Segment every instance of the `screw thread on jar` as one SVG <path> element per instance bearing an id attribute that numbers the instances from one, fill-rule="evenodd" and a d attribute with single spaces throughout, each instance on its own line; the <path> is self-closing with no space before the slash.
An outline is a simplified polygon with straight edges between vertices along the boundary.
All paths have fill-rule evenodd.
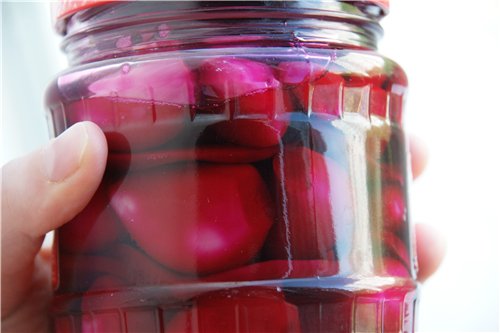
<path id="1" fill-rule="evenodd" d="M 59 29 L 66 35 L 62 47 L 72 65 L 91 62 L 99 60 L 166 51 L 236 46 L 273 46 L 327 48 L 376 49 L 378 40 L 382 34 L 382 29 L 378 23 L 383 14 L 379 7 L 361 2 L 315 1 L 272 1 L 228 2 L 221 1 L 199 2 L 135 2 L 113 3 L 92 8 L 79 12 L 67 19 L 64 29 Z"/>

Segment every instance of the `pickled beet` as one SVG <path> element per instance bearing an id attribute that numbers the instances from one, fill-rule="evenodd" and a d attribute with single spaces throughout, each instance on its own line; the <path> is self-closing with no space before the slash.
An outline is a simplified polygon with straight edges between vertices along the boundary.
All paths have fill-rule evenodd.
<path id="1" fill-rule="evenodd" d="M 275 71 L 278 78 L 282 84 L 289 86 L 295 86 L 313 81 L 323 74 L 325 73 L 326 69 L 320 67 L 320 66 L 307 61 L 283 61 L 276 67 Z"/>
<path id="2" fill-rule="evenodd" d="M 81 333 L 119 332 L 121 331 L 121 323 L 118 316 L 109 310 L 114 308 L 124 300 L 118 300 L 114 293 L 126 285 L 119 279 L 113 276 L 103 275 L 95 280 L 93 284 L 82 298 L 81 307 L 82 312 L 86 313 L 93 312 L 92 315 L 87 314 L 81 317 Z M 99 308 L 103 308 L 106 311 L 95 311 Z"/>
<path id="3" fill-rule="evenodd" d="M 213 129 L 218 137 L 229 142 L 246 146 L 263 147 L 277 145 L 287 127 L 287 122 L 279 115 L 284 113 L 286 108 L 291 108 L 291 102 L 283 92 L 280 83 L 275 77 L 270 67 L 262 63 L 241 58 L 224 57 L 207 60 L 199 67 L 199 81 L 204 99 L 212 105 L 220 105 L 211 112 L 228 113 L 229 119 L 213 125 Z"/>
<path id="4" fill-rule="evenodd" d="M 87 120 L 95 122 L 102 128 L 106 136 L 110 150 L 115 151 L 141 150 L 161 145 L 179 133 L 190 119 L 190 107 L 195 101 L 195 85 L 193 73 L 179 60 L 164 60 L 135 66 L 124 65 L 89 85 L 90 97 L 72 102 L 67 107 L 67 118 L 70 123 Z"/>
<path id="5" fill-rule="evenodd" d="M 182 105 L 164 104 L 148 101 L 142 101 L 123 99 L 112 97 L 99 97 L 73 102 L 67 106 L 68 120 L 72 123 L 83 121 L 92 121 L 101 127 L 106 137 L 110 151 L 121 151 L 142 150 L 163 144 L 180 132 L 189 118 L 189 108 Z"/>
<path id="6" fill-rule="evenodd" d="M 395 258 L 399 259 L 407 268 L 411 267 L 410 254 L 406 243 L 399 237 L 394 232 L 386 231 L 383 235 L 383 240 L 384 252 L 388 255 Z"/>
<path id="7" fill-rule="evenodd" d="M 175 167 L 162 169 L 139 174 L 132 174 L 111 192 L 113 207 L 132 237 L 144 251 L 167 267 L 181 272 L 206 274 L 240 266 L 248 262 L 257 255 L 273 221 L 272 202 L 261 177 L 255 168 L 249 165 L 203 165 L 188 164 Z"/>
<path id="8" fill-rule="evenodd" d="M 134 65 L 131 65 L 126 63 L 97 80 L 89 84 L 88 89 L 91 93 L 91 97 L 117 97 L 125 99 L 144 101 L 151 103 L 167 103 L 175 105 L 190 105 L 195 103 L 195 90 L 196 84 L 194 75 L 190 69 L 186 66 L 182 60 L 174 59 L 162 59 Z"/>
<path id="9" fill-rule="evenodd" d="M 96 278 L 104 274 L 110 275 L 120 271 L 120 263 L 105 255 L 81 255 L 61 254 L 58 259 L 59 263 L 59 291 L 78 292 L 84 291 L 88 289 Z"/>
<path id="10" fill-rule="evenodd" d="M 383 188 L 383 213 L 384 223 L 387 229 L 396 231 L 401 229 L 403 227 L 406 220 L 406 205 L 402 190 L 400 186 L 392 185 L 388 185 Z"/>
<path id="11" fill-rule="evenodd" d="M 383 258 L 383 274 L 381 275 L 385 275 L 394 277 L 409 278 L 411 277 L 408 269 L 401 261 L 391 258 Z"/>
<path id="12" fill-rule="evenodd" d="M 133 286 L 171 284 L 185 282 L 195 277 L 183 276 L 167 269 L 144 253 L 140 250 L 129 245 L 121 244 L 114 249 L 109 255 L 118 265 L 116 270 L 110 273 L 124 281 L 122 285 Z"/>
<path id="13" fill-rule="evenodd" d="M 216 58 L 205 61 L 199 68 L 199 82 L 202 86 L 204 95 L 210 98 L 223 101 L 224 100 L 256 93 L 280 87 L 280 83 L 275 77 L 270 67 L 262 63 L 242 58 L 230 57 L 224 57 L 220 58 Z"/>
<path id="14" fill-rule="evenodd" d="M 335 116 L 340 116 L 340 93 L 343 81 L 342 76 L 328 68 L 312 62 L 281 62 L 278 67 L 279 78 L 291 92 L 293 95 L 293 99 L 299 103 L 300 110 L 304 112 L 311 113 L 310 112 L 327 114 Z"/>
<path id="15" fill-rule="evenodd" d="M 225 121 L 212 125 L 218 137 L 227 141 L 228 142 L 253 147 L 267 147 L 277 145 L 285 132 L 288 124 L 284 121 L 272 120 L 244 119 L 237 119 L 230 121 Z"/>
<path id="16" fill-rule="evenodd" d="M 87 295 L 96 294 L 103 292 L 107 293 L 119 290 L 126 285 L 121 279 L 111 275 L 102 275 L 96 279 L 86 292 Z M 83 297 L 81 306 L 84 311 L 92 310 L 97 307 L 102 308 L 113 308 L 115 302 L 112 298 L 104 297 L 100 297 L 100 299 L 93 298 L 89 297 Z"/>
<path id="17" fill-rule="evenodd" d="M 266 147 L 262 148 L 246 147 L 231 145 L 213 145 L 211 146 L 199 146 L 194 148 L 176 149 L 157 150 L 149 152 L 139 152 L 134 154 L 126 153 L 111 153 L 108 157 L 108 166 L 115 169 L 138 170 L 149 168 L 161 165 L 183 162 L 192 162 L 199 161 L 204 162 L 227 163 L 241 163 L 245 164 L 264 160 L 273 156 L 277 153 L 278 147 Z"/>
<path id="18" fill-rule="evenodd" d="M 300 325 L 297 307 L 285 301 L 284 295 L 275 289 L 259 287 L 251 287 L 222 291 L 209 292 L 194 299 L 192 307 L 177 314 L 171 321 L 167 323 L 165 333 L 193 333 L 234 332 L 261 333 L 266 332 L 300 332 Z"/>
<path id="19" fill-rule="evenodd" d="M 370 111 L 370 115 L 375 115 L 385 119 L 388 115 L 387 110 L 388 112 L 387 104 L 388 92 L 381 88 L 372 85 L 370 92 L 370 103 L 369 107 Z"/>
<path id="20" fill-rule="evenodd" d="M 243 281 L 266 280 L 292 278 L 299 278 L 329 276 L 335 275 L 338 271 L 338 263 L 334 260 L 271 260 L 256 263 L 208 276 L 203 279 L 205 281 Z"/>
<path id="21" fill-rule="evenodd" d="M 335 211 L 332 202 L 336 184 L 346 177 L 345 173 L 333 160 L 305 147 L 287 147 L 281 156 L 274 157 L 274 169 L 276 176 L 280 207 L 279 219 L 272 229 L 266 244 L 267 255 L 274 259 L 285 259 L 289 257 L 296 259 L 333 259 L 331 251 L 335 241 L 334 222 Z"/>
<path id="22" fill-rule="evenodd" d="M 338 102 L 341 101 L 341 89 L 343 81 L 341 77 L 338 73 L 328 72 L 312 83 L 312 98 L 310 104 L 312 112 L 332 115 L 335 116 L 340 116 L 341 112 L 341 104 Z"/>
<path id="23" fill-rule="evenodd" d="M 123 231 L 123 229 L 109 203 L 105 187 L 101 185 L 96 192 L 86 208 L 70 221 L 59 229 L 59 245 L 63 251 L 74 253 L 98 253 L 110 247 L 116 242 Z"/>
<path id="24" fill-rule="evenodd" d="M 320 290 L 305 290 L 296 294 L 291 294 L 290 300 L 298 306 L 301 325 L 302 328 L 301 333 L 333 332 L 338 333 L 346 333 L 351 332 L 351 323 L 353 304 L 353 298 L 348 293 L 336 292 L 331 292 Z"/>

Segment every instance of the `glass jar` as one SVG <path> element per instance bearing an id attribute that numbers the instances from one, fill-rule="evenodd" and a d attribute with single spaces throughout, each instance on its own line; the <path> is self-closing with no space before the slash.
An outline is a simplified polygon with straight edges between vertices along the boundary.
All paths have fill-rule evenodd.
<path id="1" fill-rule="evenodd" d="M 54 136 L 78 121 L 91 120 L 100 126 L 106 135 L 109 151 L 107 167 L 102 183 L 85 210 L 57 231 L 57 265 L 53 311 L 56 332 L 378 332 L 413 331 L 417 296 L 416 263 L 409 221 L 407 143 L 403 126 L 402 109 L 407 87 L 405 72 L 394 62 L 378 54 L 375 47 L 382 33 L 379 22 L 387 10 L 383 1 L 251 1 L 85 2 L 59 18 L 57 23 L 71 66 L 48 87 L 46 103 Z"/>

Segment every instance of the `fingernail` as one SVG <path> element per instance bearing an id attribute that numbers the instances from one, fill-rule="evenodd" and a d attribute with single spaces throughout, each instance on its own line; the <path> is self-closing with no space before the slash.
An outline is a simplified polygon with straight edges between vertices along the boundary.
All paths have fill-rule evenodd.
<path id="1" fill-rule="evenodd" d="M 76 124 L 68 129 L 56 138 L 50 141 L 44 152 L 45 164 L 47 179 L 51 182 L 62 182 L 76 172 L 80 167 L 88 141 L 88 133 L 85 125 L 81 124 Z"/>

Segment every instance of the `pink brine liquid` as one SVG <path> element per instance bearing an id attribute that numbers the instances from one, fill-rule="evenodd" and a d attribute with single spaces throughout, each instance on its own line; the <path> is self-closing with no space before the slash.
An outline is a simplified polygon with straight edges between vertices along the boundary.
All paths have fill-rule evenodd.
<path id="1" fill-rule="evenodd" d="M 163 57 L 145 56 L 105 62 L 97 68 L 77 68 L 59 77 L 50 88 L 47 101 L 56 135 L 76 122 L 90 120 L 102 127 L 109 145 L 108 165 L 102 183 L 86 209 L 58 231 L 56 298 L 54 312 L 56 332 L 378 332 L 412 331 L 415 299 L 415 271 L 408 222 L 405 136 L 401 128 L 401 107 L 407 80 L 398 65 L 373 53 L 362 51 L 319 50 L 298 56 L 276 46 L 263 49 L 219 49 L 202 57 L 187 53 Z M 359 63 L 377 63 L 379 67 L 355 66 Z"/>

